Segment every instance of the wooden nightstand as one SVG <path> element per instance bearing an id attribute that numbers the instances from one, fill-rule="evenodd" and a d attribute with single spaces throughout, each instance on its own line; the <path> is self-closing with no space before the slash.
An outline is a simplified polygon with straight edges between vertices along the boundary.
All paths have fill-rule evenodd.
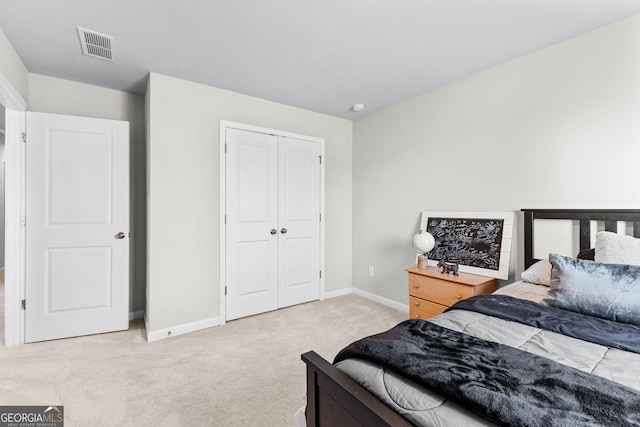
<path id="1" fill-rule="evenodd" d="M 461 300 L 476 295 L 493 293 L 497 288 L 497 280 L 493 278 L 460 272 L 458 276 L 448 273 L 441 273 L 441 269 L 434 267 L 429 267 L 425 269 L 411 268 L 405 269 L 408 273 L 410 318 L 419 318 L 426 319 L 441 313 L 446 309 Z"/>

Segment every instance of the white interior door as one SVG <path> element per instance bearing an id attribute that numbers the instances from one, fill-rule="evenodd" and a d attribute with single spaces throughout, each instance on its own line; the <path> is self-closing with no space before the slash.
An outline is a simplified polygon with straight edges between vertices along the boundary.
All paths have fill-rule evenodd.
<path id="1" fill-rule="evenodd" d="M 234 129 L 227 129 L 226 134 L 227 153 L 226 158 L 226 284 L 227 288 L 226 303 L 226 319 L 230 320 L 276 309 L 278 305 L 277 278 L 277 244 L 278 238 L 277 219 L 277 181 L 278 147 L 276 136 Z"/>
<path id="2" fill-rule="evenodd" d="M 320 144 L 292 138 L 280 138 L 279 149 L 279 219 L 278 223 L 280 232 L 278 246 L 278 290 L 279 308 L 319 299 L 320 263 Z"/>
<path id="3" fill-rule="evenodd" d="M 26 341 L 30 342 L 128 329 L 129 303 L 129 122 L 36 113 L 29 112 L 27 117 L 26 172 Z"/>

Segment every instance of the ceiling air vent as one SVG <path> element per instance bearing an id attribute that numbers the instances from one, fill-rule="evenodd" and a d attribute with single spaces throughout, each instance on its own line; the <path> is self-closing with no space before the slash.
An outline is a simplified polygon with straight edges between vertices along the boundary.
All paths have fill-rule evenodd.
<path id="1" fill-rule="evenodd" d="M 83 52 L 85 55 L 113 62 L 113 56 L 112 52 L 113 42 L 113 37 L 98 33 L 97 32 L 78 27 L 78 31 Z"/>

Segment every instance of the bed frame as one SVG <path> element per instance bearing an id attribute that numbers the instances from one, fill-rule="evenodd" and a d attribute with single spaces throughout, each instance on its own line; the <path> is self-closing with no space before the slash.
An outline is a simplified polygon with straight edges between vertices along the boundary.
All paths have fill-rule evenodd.
<path id="1" fill-rule="evenodd" d="M 316 353 L 312 351 L 302 354 L 301 358 L 307 364 L 307 405 L 306 414 L 308 427 L 330 427 L 337 426 L 344 427 L 359 426 L 374 427 L 391 426 L 396 427 L 413 426 L 410 422 L 373 395 L 347 375 L 340 371 Z M 631 210 L 575 209 L 569 210 L 547 209 L 521 209 L 524 215 L 525 269 L 538 260 L 533 258 L 533 228 L 535 219 L 555 219 L 579 221 L 580 233 L 580 250 L 590 249 L 590 221 L 600 221 L 605 223 L 605 230 L 617 232 L 617 220 L 633 224 L 633 235 L 640 238 L 640 210 Z"/>
<path id="2" fill-rule="evenodd" d="M 640 238 L 640 210 L 634 210 L 624 209 L 614 210 L 594 209 L 590 210 L 578 209 L 569 210 L 543 209 L 536 210 L 532 209 L 522 209 L 524 216 L 524 237 L 525 249 L 524 253 L 525 265 L 526 269 L 538 260 L 533 257 L 534 241 L 534 219 L 541 219 L 575 220 L 579 222 L 579 247 L 580 251 L 589 249 L 591 244 L 591 230 L 590 221 L 596 221 L 604 222 L 604 227 L 605 231 L 617 232 L 617 221 L 624 221 L 632 224 L 634 237 Z"/>

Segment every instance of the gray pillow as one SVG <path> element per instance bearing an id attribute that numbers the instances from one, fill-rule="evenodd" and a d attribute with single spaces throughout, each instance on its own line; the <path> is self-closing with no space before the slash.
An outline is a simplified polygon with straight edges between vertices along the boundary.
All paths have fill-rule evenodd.
<path id="1" fill-rule="evenodd" d="M 640 266 L 617 264 L 606 264 L 590 261 L 570 258 L 555 254 L 549 254 L 549 260 L 552 265 L 550 287 L 546 301 L 551 306 L 619 322 L 634 324 L 640 326 Z"/>

